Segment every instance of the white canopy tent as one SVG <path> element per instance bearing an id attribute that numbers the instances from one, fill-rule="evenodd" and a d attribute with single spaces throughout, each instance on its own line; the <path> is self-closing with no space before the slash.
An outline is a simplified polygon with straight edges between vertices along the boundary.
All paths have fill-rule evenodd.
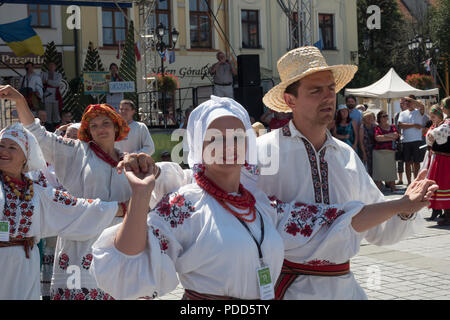
<path id="1" fill-rule="evenodd" d="M 413 87 L 406 82 L 397 74 L 392 67 L 385 76 L 373 84 L 363 88 L 353 89 L 345 89 L 345 95 L 352 95 L 362 97 L 383 99 L 387 99 L 390 118 L 393 117 L 391 105 L 391 99 L 401 98 L 409 95 L 422 96 L 428 96 L 439 95 L 439 89 L 420 90 Z"/>

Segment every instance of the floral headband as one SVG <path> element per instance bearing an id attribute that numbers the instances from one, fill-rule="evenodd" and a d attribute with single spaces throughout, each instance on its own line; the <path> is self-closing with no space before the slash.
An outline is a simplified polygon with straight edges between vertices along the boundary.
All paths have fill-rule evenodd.
<path id="1" fill-rule="evenodd" d="M 92 137 L 89 130 L 89 124 L 91 120 L 101 115 L 109 117 L 118 128 L 120 132 L 116 133 L 115 142 L 120 141 L 127 137 L 128 133 L 130 129 L 126 121 L 115 111 L 113 107 L 107 104 L 97 104 L 95 105 L 89 105 L 86 109 L 82 117 L 81 124 L 80 128 L 78 132 L 78 137 L 80 141 L 88 142 L 92 140 Z"/>

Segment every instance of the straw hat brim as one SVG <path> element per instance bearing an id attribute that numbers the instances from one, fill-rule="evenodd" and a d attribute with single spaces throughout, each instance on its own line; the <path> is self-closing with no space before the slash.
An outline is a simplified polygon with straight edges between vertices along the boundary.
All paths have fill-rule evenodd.
<path id="1" fill-rule="evenodd" d="M 332 66 L 311 68 L 299 75 L 288 80 L 282 82 L 273 88 L 264 96 L 263 101 L 266 106 L 275 111 L 280 112 L 286 112 L 284 113 L 292 112 L 292 110 L 286 103 L 284 99 L 284 94 L 287 87 L 295 82 L 312 74 L 323 71 L 332 71 L 335 81 L 336 85 L 335 92 L 337 93 L 347 84 L 352 80 L 354 76 L 358 69 L 358 67 L 353 65 L 334 65 Z"/>

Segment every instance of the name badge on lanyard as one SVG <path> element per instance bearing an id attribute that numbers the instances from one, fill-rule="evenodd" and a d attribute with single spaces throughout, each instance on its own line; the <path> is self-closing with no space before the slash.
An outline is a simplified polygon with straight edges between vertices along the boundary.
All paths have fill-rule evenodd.
<path id="1" fill-rule="evenodd" d="M 271 277 L 270 268 L 267 266 L 263 265 L 263 266 L 257 269 L 258 285 L 259 285 L 260 295 L 261 300 L 271 300 L 275 298 L 274 292 L 274 288 L 273 283 Z"/>
<path id="2" fill-rule="evenodd" d="M 9 225 L 9 221 L 0 221 L 0 241 L 4 242 L 8 242 L 10 240 L 9 237 L 10 226 Z"/>
<path id="3" fill-rule="evenodd" d="M 271 277 L 270 268 L 263 262 L 262 244 L 264 240 L 264 221 L 259 211 L 257 210 L 261 223 L 261 239 L 259 243 L 255 237 L 252 233 L 249 228 L 242 220 L 238 219 L 238 220 L 244 227 L 248 232 L 254 241 L 257 247 L 260 263 L 260 267 L 256 269 L 257 272 L 258 284 L 260 292 L 260 296 L 261 300 L 271 300 L 275 298 L 274 289 Z"/>

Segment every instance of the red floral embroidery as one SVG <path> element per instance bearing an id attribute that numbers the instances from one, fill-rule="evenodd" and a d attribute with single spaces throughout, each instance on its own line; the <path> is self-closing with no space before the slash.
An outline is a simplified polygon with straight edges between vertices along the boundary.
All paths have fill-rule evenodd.
<path id="1" fill-rule="evenodd" d="M 67 254 L 64 253 L 60 256 L 59 261 L 59 267 L 64 270 L 66 270 L 69 264 L 69 258 Z"/>
<path id="2" fill-rule="evenodd" d="M 166 253 L 167 249 L 168 251 L 169 241 L 164 235 L 160 234 L 160 230 L 159 229 L 155 229 L 152 225 L 152 232 L 155 236 L 160 242 L 160 245 L 161 253 Z"/>
<path id="3" fill-rule="evenodd" d="M 115 300 L 110 295 L 101 290 L 97 288 L 93 288 L 89 289 L 88 288 L 74 289 L 68 289 L 58 288 L 52 290 L 51 295 L 52 300 Z"/>
<path id="4" fill-rule="evenodd" d="M 336 218 L 345 213 L 344 211 L 332 206 L 314 205 L 309 205 L 301 203 L 296 203 L 291 210 L 290 215 L 285 224 L 285 232 L 294 236 L 295 236 L 299 233 L 305 237 L 309 237 L 313 234 L 314 230 L 317 230 L 323 226 L 327 225 L 331 225 Z"/>
<path id="5" fill-rule="evenodd" d="M 293 235 L 294 236 L 301 231 L 295 222 L 294 222 L 290 223 L 290 224 L 286 226 L 286 232 Z"/>
<path id="6" fill-rule="evenodd" d="M 56 202 L 58 202 L 64 204 L 68 206 L 75 206 L 77 203 L 78 199 L 75 197 L 65 192 L 59 190 L 55 190 L 54 193 L 54 197 L 53 201 Z"/>
<path id="7" fill-rule="evenodd" d="M 89 269 L 92 262 L 93 257 L 92 254 L 88 254 L 82 258 L 82 262 L 81 264 L 83 268 L 87 270 Z"/>
<path id="8" fill-rule="evenodd" d="M 283 214 L 285 211 L 285 203 L 278 199 L 278 198 L 274 196 L 270 196 L 268 197 L 271 203 L 271 206 L 276 209 L 278 214 Z"/>
<path id="9" fill-rule="evenodd" d="M 300 233 L 304 236 L 306 237 L 310 237 L 312 233 L 312 231 L 313 231 L 309 225 L 305 225 L 301 231 Z"/>
<path id="10" fill-rule="evenodd" d="M 172 193 L 165 196 L 158 204 L 155 209 L 155 211 L 159 216 L 163 217 L 165 221 L 169 222 L 171 227 L 175 228 L 179 225 L 183 224 L 185 219 L 190 217 L 193 212 L 195 211 L 195 207 L 187 200 L 183 196 L 176 193 Z"/>
<path id="11" fill-rule="evenodd" d="M 27 233 L 31 230 L 32 218 L 34 209 L 34 205 L 32 204 L 32 200 L 28 201 L 25 200 L 21 201 L 14 193 L 11 189 L 8 184 L 4 183 L 4 190 L 6 195 L 6 199 L 4 207 L 3 214 L 7 217 L 10 224 L 10 236 L 20 239 L 27 237 Z M 30 190 L 27 190 L 27 195 L 30 195 Z"/>
<path id="12" fill-rule="evenodd" d="M 326 260 L 321 260 L 315 259 L 310 261 L 309 261 L 304 264 L 315 266 L 334 265 L 336 264 Z"/>
<path id="13" fill-rule="evenodd" d="M 41 170 L 40 172 L 39 170 L 39 174 L 38 179 L 33 181 L 34 182 L 37 184 L 42 186 L 42 187 L 46 188 L 48 184 L 48 180 L 47 179 Z"/>

